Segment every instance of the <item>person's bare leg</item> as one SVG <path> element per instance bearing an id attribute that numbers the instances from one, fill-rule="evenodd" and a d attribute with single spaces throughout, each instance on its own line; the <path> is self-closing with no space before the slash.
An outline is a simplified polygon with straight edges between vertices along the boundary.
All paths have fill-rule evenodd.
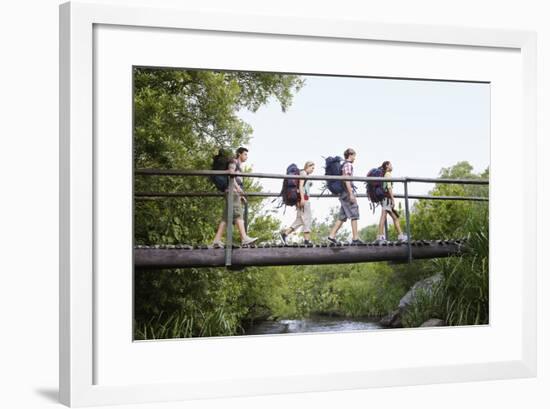
<path id="1" fill-rule="evenodd" d="M 337 220 L 330 232 L 329 237 L 331 238 L 335 238 L 338 231 L 340 229 L 344 222 L 340 220 Z"/>
<path id="2" fill-rule="evenodd" d="M 386 210 L 382 209 L 378 228 L 378 235 L 380 236 L 385 235 L 385 226 L 386 214 Z"/>
<path id="3" fill-rule="evenodd" d="M 235 223 L 239 232 L 239 234 L 242 242 L 247 236 L 247 235 L 244 224 L 244 220 L 241 218 L 239 218 L 235 220 Z"/>
<path id="4" fill-rule="evenodd" d="M 305 232 L 303 233 L 304 239 L 309 241 L 310 239 L 310 232 Z"/>
<path id="5" fill-rule="evenodd" d="M 352 240 L 357 240 L 358 238 L 358 221 L 356 220 L 351 220 L 352 232 Z"/>
<path id="6" fill-rule="evenodd" d="M 221 221 L 219 224 L 214 240 L 214 242 L 218 242 L 221 241 L 222 238 L 226 227 L 226 223 L 225 221 Z"/>
<path id="7" fill-rule="evenodd" d="M 390 214 L 393 220 L 394 225 L 398 233 L 398 235 L 402 235 L 402 229 L 401 231 L 400 221 L 398 217 L 397 218 L 393 212 Z"/>

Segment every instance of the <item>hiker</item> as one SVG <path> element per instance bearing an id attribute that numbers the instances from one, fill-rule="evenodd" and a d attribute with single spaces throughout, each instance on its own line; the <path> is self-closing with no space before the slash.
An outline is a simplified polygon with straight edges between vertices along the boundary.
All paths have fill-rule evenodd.
<path id="1" fill-rule="evenodd" d="M 288 236 L 302 227 L 302 231 L 305 245 L 311 245 L 311 236 L 312 214 L 309 196 L 313 182 L 301 178 L 298 183 L 298 201 L 296 204 L 296 218 L 290 227 L 283 229 L 280 233 L 281 240 L 286 244 Z M 306 176 L 312 174 L 315 168 L 315 165 L 313 161 L 307 161 L 299 173 L 300 176 Z"/>
<path id="2" fill-rule="evenodd" d="M 248 236 L 245 228 L 243 216 L 243 202 L 247 202 L 243 188 L 243 182 L 241 177 L 235 177 L 233 187 L 233 219 L 234 223 L 237 227 L 241 240 L 241 245 L 249 245 L 255 242 L 258 238 L 253 238 Z M 248 149 L 241 147 L 237 150 L 235 159 L 230 159 L 226 168 L 232 173 L 237 172 L 242 172 L 242 164 L 248 159 Z M 222 220 L 219 224 L 213 243 L 213 247 L 218 248 L 223 248 L 224 244 L 221 240 L 227 225 L 228 202 L 227 197 L 229 186 L 226 190 L 226 197 Z"/>
<path id="3" fill-rule="evenodd" d="M 337 244 L 336 235 L 338 231 L 347 220 L 350 219 L 352 227 L 352 245 L 364 244 L 364 242 L 358 238 L 358 231 L 359 209 L 352 181 L 347 180 L 342 182 L 343 190 L 339 195 L 339 199 L 341 206 L 338 218 L 327 239 L 331 244 Z M 356 158 L 356 153 L 352 148 L 348 148 L 344 153 L 345 160 L 341 167 L 341 176 L 353 176 L 353 164 Z"/>
<path id="4" fill-rule="evenodd" d="M 403 234 L 400 224 L 399 215 L 395 209 L 395 199 L 393 193 L 393 182 L 389 181 L 384 181 L 383 184 L 384 197 L 380 203 L 381 207 L 381 214 L 378 229 L 378 234 L 376 242 L 378 244 L 382 244 L 386 242 L 386 238 L 384 234 L 384 229 L 388 213 L 391 217 L 394 225 L 398 233 L 398 241 L 407 241 L 408 239 L 407 235 Z M 391 178 L 393 169 L 392 165 L 390 161 L 384 161 L 380 168 L 382 170 L 384 178 Z"/>

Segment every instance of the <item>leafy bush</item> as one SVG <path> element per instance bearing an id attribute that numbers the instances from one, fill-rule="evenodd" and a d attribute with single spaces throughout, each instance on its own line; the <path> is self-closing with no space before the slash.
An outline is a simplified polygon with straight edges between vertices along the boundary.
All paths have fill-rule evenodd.
<path id="1" fill-rule="evenodd" d="M 456 230 L 468 238 L 468 253 L 455 257 L 434 260 L 432 262 L 436 270 L 442 272 L 444 279 L 431 295 L 421 294 L 402 317 L 404 326 L 416 327 L 429 318 L 441 318 L 449 325 L 471 325 L 488 324 L 489 314 L 489 233 L 488 205 L 483 204 L 474 204 L 468 218 L 462 227 Z"/>
<path id="2" fill-rule="evenodd" d="M 450 325 L 466 325 L 487 324 L 489 319 L 489 229 L 488 210 L 486 206 L 472 213 L 472 215 L 467 224 L 469 254 L 456 258 L 437 261 L 445 277 L 445 299 L 446 322 Z"/>

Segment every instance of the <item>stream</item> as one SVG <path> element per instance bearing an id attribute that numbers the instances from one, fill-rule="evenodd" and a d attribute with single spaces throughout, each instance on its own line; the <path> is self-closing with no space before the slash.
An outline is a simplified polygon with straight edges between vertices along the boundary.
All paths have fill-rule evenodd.
<path id="1" fill-rule="evenodd" d="M 356 331 L 357 330 L 370 330 L 382 328 L 377 321 L 366 318 L 365 319 L 357 318 L 350 319 L 343 317 L 313 316 L 305 319 L 293 320 L 263 321 L 255 322 L 252 326 L 246 327 L 244 335 L 276 334 L 293 333 L 326 332 Z"/>

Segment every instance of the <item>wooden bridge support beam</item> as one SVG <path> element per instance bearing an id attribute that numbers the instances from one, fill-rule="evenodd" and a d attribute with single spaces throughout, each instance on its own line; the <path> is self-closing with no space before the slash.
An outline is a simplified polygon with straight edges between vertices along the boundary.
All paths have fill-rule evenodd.
<path id="1" fill-rule="evenodd" d="M 465 243 L 461 241 L 418 241 L 412 243 L 410 247 L 405 244 L 397 245 L 396 244 L 380 246 L 373 245 L 357 246 L 304 247 L 234 248 L 231 254 L 231 265 L 235 267 L 262 266 L 335 264 L 386 261 L 407 261 L 411 255 L 413 259 L 421 259 L 447 257 L 460 254 L 466 251 Z M 205 248 L 201 249 L 169 248 L 138 248 L 134 249 L 134 262 L 137 269 L 177 268 L 192 267 L 222 267 L 226 265 L 225 256 L 226 252 L 222 249 Z"/>

